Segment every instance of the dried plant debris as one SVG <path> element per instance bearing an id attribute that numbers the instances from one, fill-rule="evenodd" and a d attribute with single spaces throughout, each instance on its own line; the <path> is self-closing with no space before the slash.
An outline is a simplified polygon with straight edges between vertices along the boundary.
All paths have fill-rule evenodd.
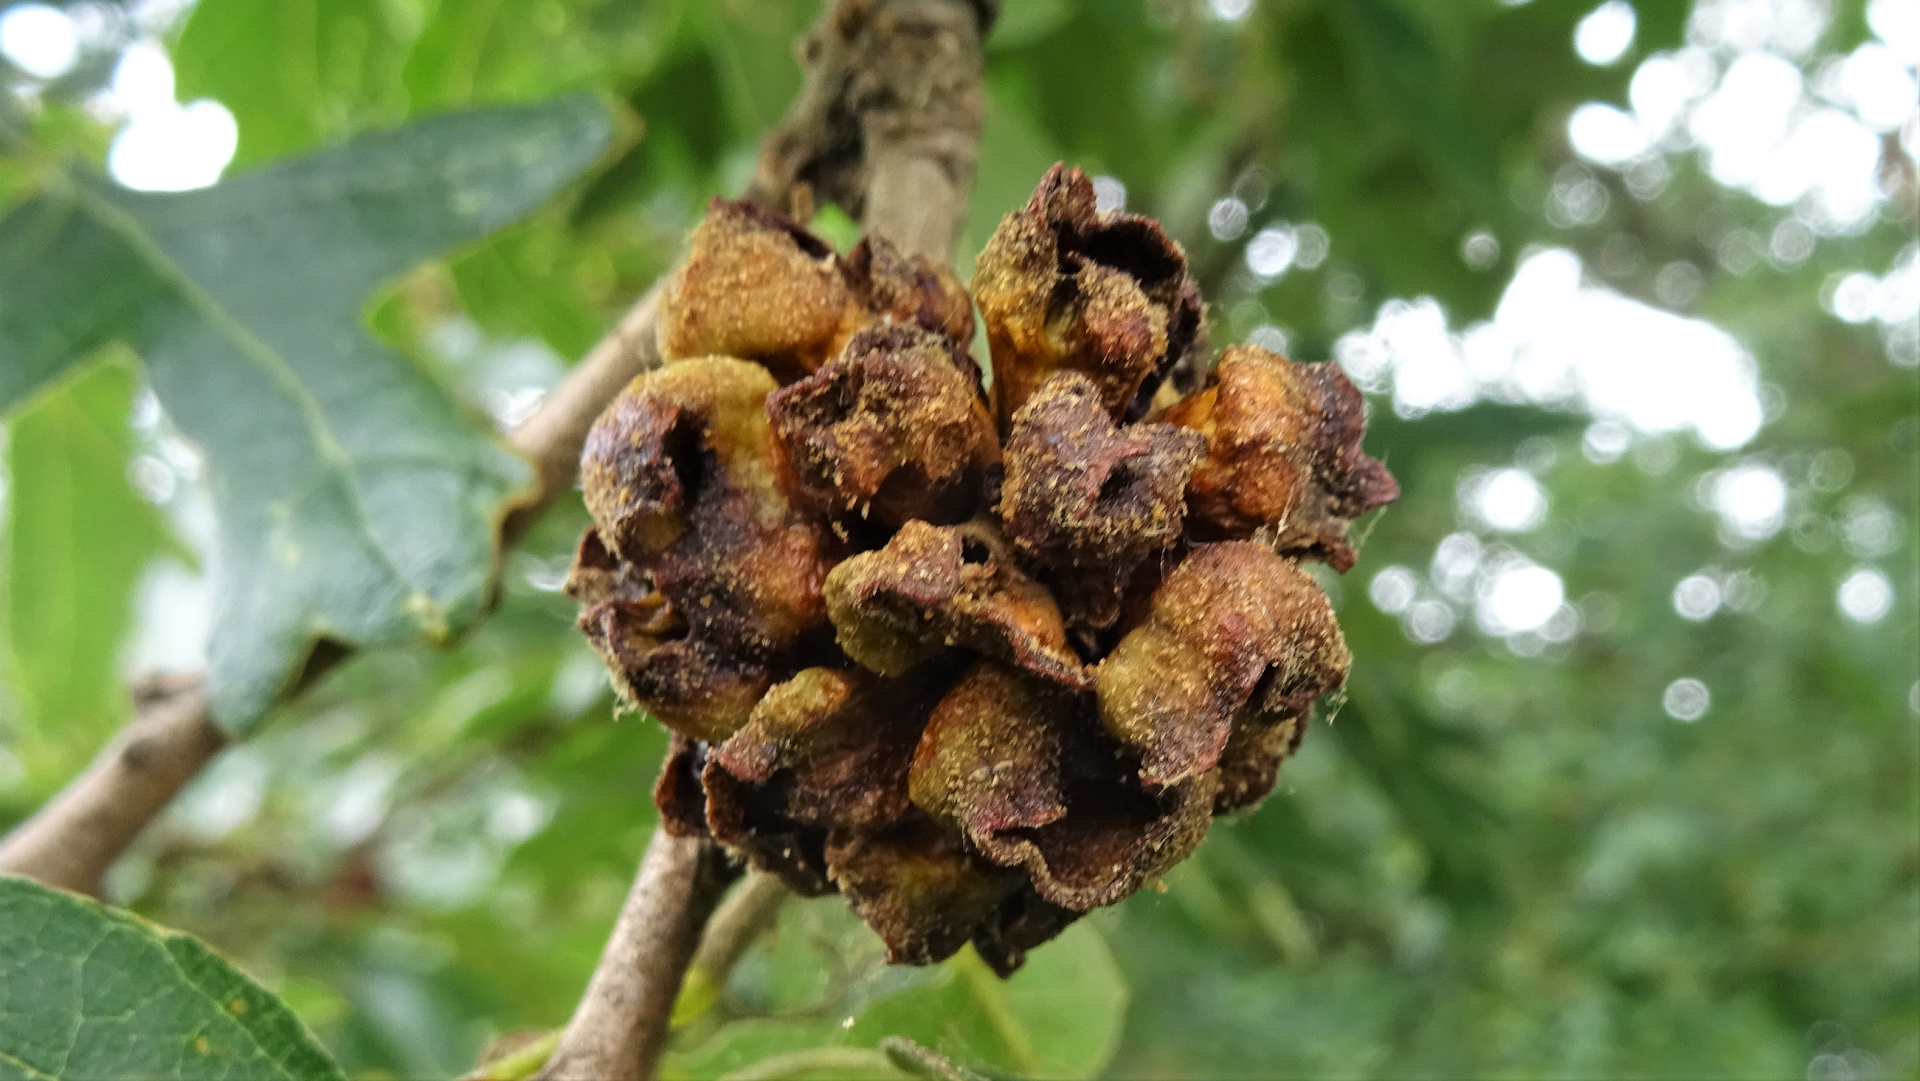
<path id="1" fill-rule="evenodd" d="M 1323 560 L 1343 572 L 1351 568 L 1357 556 L 1346 536 L 1351 520 L 1398 497 L 1398 486 L 1383 464 L 1360 450 L 1365 419 L 1363 398 L 1337 364 L 1297 364 L 1257 346 L 1243 344 L 1226 349 L 1207 388 L 1173 407 L 1163 419 L 1206 436 L 1206 458 L 1190 479 L 1188 501 L 1198 532 L 1211 539 L 1246 538 L 1263 529 L 1273 530 L 1275 547 L 1284 554 Z"/>
<path id="2" fill-rule="evenodd" d="M 1184 254 L 1153 219 L 1119 212 L 1097 212 L 1092 181 L 1080 170 L 1055 166 L 1043 179 L 1027 206 L 1004 219 L 977 259 L 972 291 L 987 326 L 999 420 L 1003 428 L 1056 370 L 1079 370 L 1094 382 L 1102 404 L 1115 419 L 1134 420 L 1144 414 L 1164 378 L 1178 367 L 1195 372 L 1205 351 L 1202 297 L 1188 273 Z"/>
<path id="3" fill-rule="evenodd" d="M 714 199 L 704 220 L 694 229 L 685 260 L 664 289 L 658 332 L 661 356 L 671 359 L 718 354 L 756 361 L 785 379 L 817 369 L 836 352 L 856 300 L 833 248 L 781 214 L 749 202 Z"/>
<path id="4" fill-rule="evenodd" d="M 1201 839 L 1211 817 L 1215 780 L 1211 776 L 1171 789 L 1149 793 L 1137 780 L 1123 750 L 1097 734 L 1086 699 L 992 661 L 984 661 L 962 678 L 934 711 L 914 758 L 909 783 L 913 803 L 959 829 L 978 850 L 997 863 L 1026 868 L 1036 891 L 1048 901 L 1076 912 L 1118 901 L 1183 859 Z"/>
<path id="5" fill-rule="evenodd" d="M 974 311 L 969 293 L 949 269 L 917 254 L 909 257 L 881 236 L 865 236 L 845 258 L 846 273 L 850 286 L 868 312 L 903 323 L 910 323 L 944 336 L 964 350 L 974 338 Z M 978 370 L 968 358 L 966 366 L 978 386 Z"/>
<path id="6" fill-rule="evenodd" d="M 898 526 L 912 520 L 953 521 L 969 515 L 987 467 L 998 458 L 998 444 L 979 388 L 978 369 L 953 340 L 913 324 L 887 321 L 870 325 L 851 339 L 840 356 L 806 378 L 776 392 L 766 404 L 774 430 L 802 486 L 831 511 Z"/>
<path id="7" fill-rule="evenodd" d="M 1179 250 L 1148 218 L 1096 212 L 1085 176 L 1056 167 L 982 254 L 975 282 L 997 384 L 990 399 L 968 351 L 974 313 L 967 292 L 944 270 L 869 237 L 844 259 L 790 220 L 745 203 L 715 202 L 667 296 L 661 332 L 667 366 L 635 381 L 598 420 L 583 453 L 582 482 L 593 525 L 582 538 L 567 586 L 624 702 L 657 716 L 675 735 L 654 795 L 667 830 L 711 837 L 806 895 L 841 892 L 902 964 L 938 961 L 969 942 L 1002 975 L 1079 916 L 1149 885 L 1194 850 L 1214 817 L 1257 805 L 1303 737 L 1314 702 L 1343 683 L 1350 659 L 1331 607 L 1300 559 L 1352 566 L 1348 523 L 1397 493 L 1383 466 L 1362 453 L 1363 401 L 1335 367 L 1297 364 L 1253 347 L 1230 348 L 1208 384 L 1180 398 L 1168 373 L 1205 371 L 1199 299 Z M 1158 394 L 1162 422 L 1142 421 Z"/>
<path id="8" fill-rule="evenodd" d="M 604 412 L 587 440 L 582 461 L 582 489 L 595 526 L 582 540 L 567 590 L 585 605 L 579 624 L 601 653 L 624 696 L 685 736 L 708 740 L 724 738 L 744 721 L 806 631 L 825 623 L 820 588 L 830 567 L 823 528 L 799 514 L 785 490 L 764 403 L 775 384 L 764 368 L 738 359 L 704 358 L 677 363 L 635 380 Z"/>
<path id="9" fill-rule="evenodd" d="M 1053 374 L 1015 415 L 1007 444 L 999 513 L 1012 544 L 1035 564 L 1047 568 L 1072 623 L 1096 629 L 1109 627 L 1118 617 L 1123 589 L 1146 558 L 1169 550 L 1180 537 L 1186 511 L 1186 483 L 1205 450 L 1205 440 L 1192 431 L 1161 424 L 1116 424 L 1102 406 L 1094 382 L 1076 371 Z"/>
<path id="10" fill-rule="evenodd" d="M 949 270 L 918 255 L 908 256 L 880 237 L 867 237 L 844 260 L 826 243 L 784 215 L 750 202 L 715 199 L 691 237 L 687 256 L 664 290 L 658 336 L 661 355 L 668 360 L 719 354 L 761 363 L 783 383 L 802 377 L 830 361 L 861 328 L 883 318 L 916 325 L 952 339 L 962 353 L 974 334 L 973 314 L 967 292 Z"/>
<path id="11" fill-rule="evenodd" d="M 654 801 L 659 812 L 662 827 L 670 834 L 681 837 L 700 836 L 706 833 L 706 797 L 702 778 L 710 748 L 708 743 L 688 739 L 676 732 L 670 735 L 669 747 L 654 789 Z"/>
<path id="12" fill-rule="evenodd" d="M 1172 784 L 1214 771 L 1235 728 L 1248 724 L 1273 724 L 1304 717 L 1314 701 L 1342 684 L 1351 659 L 1329 603 L 1311 577 L 1261 544 L 1245 541 L 1203 546 L 1173 571 L 1155 593 L 1147 620 L 1129 632 L 1099 665 L 1097 684 L 1101 721 L 1114 738 L 1142 754 L 1141 779 L 1154 786 Z"/>
<path id="13" fill-rule="evenodd" d="M 1004 661 L 1042 678 L 1076 690 L 1091 686 L 1091 673 L 1070 648 L 1059 608 L 1048 591 L 1021 571 L 991 522 L 978 521 L 961 526 L 940 527 L 909 521 L 882 550 L 857 555 L 836 566 L 825 583 L 826 604 L 840 645 L 847 655 L 873 671 L 894 676 L 955 646 Z"/>
<path id="14" fill-rule="evenodd" d="M 921 815 L 910 815 L 885 829 L 869 832 L 839 831 L 829 840 L 826 852 L 834 880 L 856 912 L 881 935 L 893 963 L 926 964 L 947 958 L 978 933 L 986 938 L 1005 902 L 1023 886 L 1020 874 L 997 866 L 970 851 L 960 837 Z"/>

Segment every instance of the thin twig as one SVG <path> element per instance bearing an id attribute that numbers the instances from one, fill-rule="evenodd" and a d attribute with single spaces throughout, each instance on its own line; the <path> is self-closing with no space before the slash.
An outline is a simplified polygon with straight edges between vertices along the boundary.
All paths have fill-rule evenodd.
<path id="1" fill-rule="evenodd" d="M 707 926 L 690 966 L 673 1012 L 676 1025 L 701 1014 L 720 996 L 732 971 L 748 948 L 772 927 L 784 902 L 792 895 L 776 876 L 755 870 L 730 892 Z"/>
<path id="2" fill-rule="evenodd" d="M 141 701 L 135 717 L 98 755 L 89 768 L 0 843 L 0 873 L 17 874 L 78 892 L 97 893 L 101 874 L 163 807 L 226 744 L 227 736 L 211 719 L 204 687 L 199 677 L 178 677 L 136 695 Z"/>
<path id="3" fill-rule="evenodd" d="M 548 1060 L 557 1046 L 561 1033 L 557 1030 L 533 1034 L 515 1041 L 509 1049 L 491 1057 L 485 1057 L 475 1069 L 462 1076 L 461 1081 L 528 1081 Z"/>
<path id="4" fill-rule="evenodd" d="M 895 1067 L 914 1077 L 926 1078 L 930 1081 L 987 1081 L 984 1076 L 955 1063 L 929 1048 L 903 1037 L 891 1036 L 881 1039 L 880 1048 Z"/>
<path id="5" fill-rule="evenodd" d="M 665 1046 L 673 1003 L 700 938 L 700 931 L 716 905 L 730 874 L 725 856 L 708 839 L 675 837 L 657 828 L 640 869 L 589 984 L 554 1053 L 538 1076 L 557 1081 L 638 1081 L 652 1076 Z"/>
<path id="6" fill-rule="evenodd" d="M 660 365 L 656 333 L 661 285 L 656 282 L 601 341 L 543 398 L 540 407 L 509 434 L 509 443 L 534 465 L 537 485 L 527 501 L 509 513 L 502 527 L 502 546 L 513 545 L 554 499 L 574 484 L 586 435 L 601 411 L 633 378 Z"/>
<path id="7" fill-rule="evenodd" d="M 772 1056 L 723 1076 L 720 1081 L 783 1081 L 794 1078 L 828 1076 L 864 1076 L 895 1077 L 904 1076 L 893 1060 L 882 1051 L 866 1048 L 829 1046 L 793 1051 Z"/>

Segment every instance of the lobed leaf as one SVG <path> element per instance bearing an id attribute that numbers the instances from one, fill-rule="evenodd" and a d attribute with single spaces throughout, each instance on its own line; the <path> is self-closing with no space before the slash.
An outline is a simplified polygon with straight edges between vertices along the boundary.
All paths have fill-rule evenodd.
<path id="1" fill-rule="evenodd" d="M 79 176 L 36 197 L 0 222 L 0 410 L 7 410 L 111 340 L 127 341 L 142 355 L 156 391 L 177 426 L 203 450 L 219 524 L 211 692 L 216 719 L 236 733 L 250 729 L 322 640 L 357 645 L 444 638 L 479 612 L 491 581 L 498 520 L 531 475 L 526 465 L 482 431 L 430 379 L 377 344 L 360 322 L 366 295 L 409 267 L 522 216 L 595 160 L 608 141 L 608 118 L 593 97 L 575 96 L 544 104 L 440 116 L 190 193 L 162 195 L 127 192 Z"/>

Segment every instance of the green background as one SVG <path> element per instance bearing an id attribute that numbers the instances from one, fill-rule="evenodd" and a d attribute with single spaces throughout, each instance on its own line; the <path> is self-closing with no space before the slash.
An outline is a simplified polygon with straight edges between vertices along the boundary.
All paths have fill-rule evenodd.
<path id="1" fill-rule="evenodd" d="M 1010 0 L 988 47 L 989 116 L 960 269 L 1055 159 L 1121 181 L 1129 209 L 1160 216 L 1187 249 L 1211 303 L 1216 346 L 1283 326 L 1296 359 L 1324 359 L 1391 299 L 1435 298 L 1455 331 L 1491 315 L 1518 262 L 1538 244 L 1578 252 L 1590 284 L 1713 322 L 1755 358 L 1767 423 L 1737 451 L 1710 450 L 1688 434 L 1635 433 L 1624 456 L 1595 452 L 1591 416 L 1576 408 L 1490 402 L 1405 417 L 1375 393 L 1367 446 L 1394 468 L 1405 494 L 1366 530 L 1360 565 L 1332 589 L 1356 659 L 1348 700 L 1313 731 L 1260 812 L 1223 825 L 1165 883 L 1087 921 L 1002 987 L 967 957 L 932 971 L 884 969 L 874 940 L 832 899 L 790 905 L 715 1007 L 680 1032 L 667 1071 L 713 1077 L 779 1053 L 908 1035 L 972 1065 L 1031 1076 L 1913 1076 L 1920 1072 L 1920 661 L 1915 474 L 1920 438 L 1910 314 L 1853 324 L 1833 314 L 1839 277 L 1912 263 L 1916 213 L 1912 135 L 1886 138 L 1878 216 L 1790 261 L 1764 252 L 1790 211 L 1714 181 L 1692 149 L 1653 155 L 1671 176 L 1637 195 L 1625 172 L 1582 163 L 1568 145 L 1567 116 L 1590 99 L 1624 106 L 1637 63 L 1693 40 L 1724 69 L 1734 52 L 1702 36 L 1703 15 L 1737 4 L 1640 1 L 1632 50 L 1611 67 L 1582 63 L 1571 42 L 1591 4 L 1543 0 L 1260 0 L 1238 21 L 1177 0 Z M 453 1075 L 502 1031 L 563 1023 L 599 951 L 653 820 L 648 789 L 665 740 L 650 722 L 610 718 L 610 694 L 556 587 L 585 514 L 570 496 L 503 562 L 500 609 L 450 646 L 404 645 L 359 656 L 218 761 L 109 876 L 108 899 L 203 939 L 286 1000 L 352 1077 Z M 384 283 L 367 280 L 364 321 L 408 374 L 444 387 L 479 425 L 554 378 L 670 263 L 708 197 L 744 187 L 758 134 L 778 119 L 800 82 L 792 44 L 816 6 L 786 0 L 203 0 L 159 32 L 175 63 L 179 99 L 218 98 L 239 121 L 237 174 L 447 110 L 595 92 L 614 118 L 610 149 L 534 216 Z M 22 818 L 82 766 L 131 711 L 121 683 L 142 639 L 191 637 L 164 600 L 206 563 L 208 470 L 151 397 L 135 350 L 112 346 L 7 416 L 0 628 L 0 829 Z M 1382 567 L 1410 567 L 1428 599 L 1437 545 L 1463 533 L 1554 569 L 1581 624 L 1565 641 L 1483 634 L 1468 593 L 1445 640 L 1422 644 L 1367 591 Z M 0 91 L 26 139 L 0 160 L 0 212 L 46 189 L 52 162 L 103 160 L 113 128 L 84 107 L 113 61 L 105 45 L 27 108 Z M 1773 469 L 1787 490 L 1780 528 L 1757 541 L 1728 535 L 1711 504 L 1715 477 L 1741 464 Z M 1482 469 L 1524 469 L 1546 495 L 1542 521 L 1511 534 L 1487 526 L 1462 491 Z M 1331 240 L 1325 261 L 1266 282 L 1246 272 L 1245 247 L 1262 224 L 1316 222 Z M 1810 81 L 1871 37 L 1863 4 L 1842 0 L 1797 64 Z M 1892 582 L 1892 611 L 1861 624 L 1835 605 L 1840 582 L 1864 566 Z M 1738 601 L 1697 622 L 1675 611 L 1677 582 L 1712 576 Z M 1683 676 L 1706 684 L 1712 705 L 1691 724 L 1662 710 L 1663 691 Z M 1209 232 L 1208 210 L 1231 193 L 1249 205 L 1252 227 L 1228 240 Z M 1499 240 L 1491 265 L 1469 265 L 1462 241 L 1483 229 Z M 1696 269 L 1698 293 L 1660 285 L 1663 269 Z M 829 212 L 817 226 L 844 245 L 849 230 Z"/>

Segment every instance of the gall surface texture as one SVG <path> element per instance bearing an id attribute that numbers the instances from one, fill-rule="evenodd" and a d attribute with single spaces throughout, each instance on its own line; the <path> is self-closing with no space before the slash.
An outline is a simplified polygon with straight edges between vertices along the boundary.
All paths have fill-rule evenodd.
<path id="1" fill-rule="evenodd" d="M 1342 685 L 1351 660 L 1330 604 L 1300 561 L 1351 568 L 1350 522 L 1398 494 L 1385 467 L 1362 452 L 1363 399 L 1336 366 L 1295 363 L 1254 346 L 1231 346 L 1209 370 L 1202 302 L 1180 249 L 1151 218 L 1097 210 L 1087 177 L 1056 165 L 1025 207 L 1005 218 L 977 262 L 971 296 L 948 271 L 870 237 L 844 257 L 788 219 L 748 204 L 715 201 L 666 293 L 659 336 L 666 365 L 632 383 L 598 420 L 584 451 L 581 476 L 592 521 L 567 586 L 623 700 L 669 726 L 675 738 L 654 796 L 670 831 L 710 836 L 803 894 L 842 893 L 902 963 L 936 962 L 969 943 L 1003 975 L 1080 915 L 1147 886 L 1194 850 L 1215 816 L 1257 805 L 1302 737 L 1315 702 Z M 971 356 L 975 304 L 986 330 L 991 383 Z"/>

